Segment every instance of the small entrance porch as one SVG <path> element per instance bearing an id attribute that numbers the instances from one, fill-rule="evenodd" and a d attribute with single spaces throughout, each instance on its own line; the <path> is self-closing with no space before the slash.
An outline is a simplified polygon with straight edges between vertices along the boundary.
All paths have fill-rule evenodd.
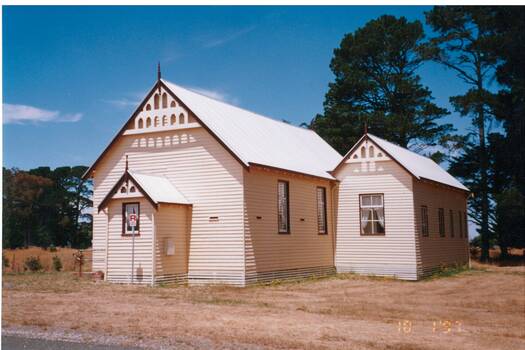
<path id="1" fill-rule="evenodd" d="M 154 284 L 173 282 L 181 282 L 187 280 L 188 265 L 189 237 L 192 206 L 167 178 L 163 177 L 141 174 L 127 170 L 100 204 L 98 209 L 107 211 L 108 223 L 107 223 L 105 280 L 119 283 Z M 135 227 L 130 220 L 134 215 L 137 219 Z"/>

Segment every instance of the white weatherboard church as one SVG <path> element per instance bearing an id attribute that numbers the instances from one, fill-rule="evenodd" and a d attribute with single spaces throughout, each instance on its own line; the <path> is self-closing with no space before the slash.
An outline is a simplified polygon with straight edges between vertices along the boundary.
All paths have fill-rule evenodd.
<path id="1" fill-rule="evenodd" d="M 431 160 L 368 133 L 364 134 L 344 157 L 339 154 L 313 131 L 283 123 L 202 95 L 162 79 L 159 71 L 158 80 L 134 113 L 86 173 L 94 181 L 93 271 L 103 271 L 106 281 L 129 282 L 133 276 L 134 282 L 152 284 L 171 282 L 187 282 L 191 284 L 224 283 L 242 286 L 257 282 L 339 272 L 352 272 L 417 280 L 442 266 L 468 263 L 468 239 L 466 212 L 468 189 Z"/>

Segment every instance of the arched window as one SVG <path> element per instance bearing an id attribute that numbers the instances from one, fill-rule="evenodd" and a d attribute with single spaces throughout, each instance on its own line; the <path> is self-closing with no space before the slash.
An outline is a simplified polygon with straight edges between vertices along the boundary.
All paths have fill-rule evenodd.
<path id="1" fill-rule="evenodd" d="M 168 119 L 166 115 L 164 115 L 162 121 L 162 126 L 167 126 L 168 124 Z"/>
<path id="2" fill-rule="evenodd" d="M 179 116 L 179 124 L 184 124 L 184 115 L 181 113 Z"/>
<path id="3" fill-rule="evenodd" d="M 369 157 L 372 158 L 374 157 L 374 148 L 375 147 L 371 146 L 369 148 Z"/>
<path id="4" fill-rule="evenodd" d="M 130 189 L 130 193 L 132 193 L 136 192 L 136 188 L 133 186 L 131 186 Z"/>
<path id="5" fill-rule="evenodd" d="M 361 158 L 366 158 L 366 150 L 364 146 L 362 146 L 361 149 Z"/>
<path id="6" fill-rule="evenodd" d="M 142 118 L 140 118 L 138 122 L 138 128 L 140 129 L 144 127 L 144 123 Z"/>
<path id="7" fill-rule="evenodd" d="M 171 125 L 177 124 L 176 123 L 176 118 L 175 114 L 172 114 L 171 117 Z"/>
<path id="8" fill-rule="evenodd" d="M 154 109 L 159 109 L 159 94 L 155 94 L 154 99 Z"/>
<path id="9" fill-rule="evenodd" d="M 172 101 L 170 105 L 170 107 L 176 107 L 176 102 L 174 101 Z"/>
<path id="10" fill-rule="evenodd" d="M 122 186 L 120 190 L 120 193 L 126 193 L 127 191 L 125 186 Z"/>
<path id="11" fill-rule="evenodd" d="M 147 117 L 146 122 L 146 126 L 147 128 L 151 127 L 151 118 L 149 117 Z"/>
<path id="12" fill-rule="evenodd" d="M 147 111 L 151 110 L 151 105 L 149 104 L 146 105 L 146 109 Z"/>
<path id="13" fill-rule="evenodd" d="M 162 98 L 162 108 L 167 108 L 168 106 L 167 98 L 167 94 L 165 93 L 163 93 Z"/>
<path id="14" fill-rule="evenodd" d="M 154 120 L 154 126 L 157 127 L 159 126 L 160 120 L 158 116 L 156 116 Z"/>
<path id="15" fill-rule="evenodd" d="M 382 157 L 383 156 L 381 152 L 379 152 L 378 155 L 378 157 Z"/>
<path id="16" fill-rule="evenodd" d="M 356 154 L 354 154 L 353 159 L 357 159 L 358 157 L 358 155 Z"/>

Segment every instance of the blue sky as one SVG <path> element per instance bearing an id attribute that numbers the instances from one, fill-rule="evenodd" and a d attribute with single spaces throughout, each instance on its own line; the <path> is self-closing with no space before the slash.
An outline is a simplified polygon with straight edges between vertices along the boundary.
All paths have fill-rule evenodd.
<path id="1" fill-rule="evenodd" d="M 270 117 L 288 120 L 295 124 L 310 120 L 321 111 L 328 83 L 333 79 L 329 66 L 333 51 L 339 44 L 343 36 L 382 14 L 390 14 L 424 21 L 423 15 L 430 7 L 385 6 L 363 7 L 137 7 L 62 7 L 8 6 L 3 8 L 3 36 L 4 166 L 27 169 L 38 166 L 90 165 L 129 117 L 156 79 L 156 63 L 161 61 L 163 78 Z M 423 81 L 433 92 L 437 104 L 451 110 L 447 98 L 464 92 L 467 87 L 457 79 L 453 73 L 433 63 L 428 63 L 419 71 Z M 453 114 L 445 119 L 463 132 L 469 125 L 469 120 Z"/>

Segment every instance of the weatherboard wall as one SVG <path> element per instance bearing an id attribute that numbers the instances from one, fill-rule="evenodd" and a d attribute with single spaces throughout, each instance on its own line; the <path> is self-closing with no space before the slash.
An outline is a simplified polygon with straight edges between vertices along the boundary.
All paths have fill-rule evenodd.
<path id="1" fill-rule="evenodd" d="M 442 267 L 458 264 L 464 264 L 468 263 L 469 256 L 468 243 L 468 237 L 464 228 L 460 231 L 459 225 L 465 226 L 463 218 L 460 223 L 458 216 L 458 212 L 465 213 L 467 208 L 466 192 L 448 188 L 444 186 L 421 181 L 414 179 L 413 188 L 414 188 L 415 226 L 418 250 L 418 272 L 420 276 L 425 276 L 433 272 Z M 421 206 L 427 206 L 429 232 L 428 236 L 423 236 L 421 228 Z M 441 237 L 439 231 L 439 226 L 438 211 L 440 207 L 444 209 L 445 236 Z M 450 210 L 452 211 L 453 225 L 450 221 Z M 454 232 L 454 237 L 452 237 L 452 225 Z"/>
<path id="2" fill-rule="evenodd" d="M 356 148 L 356 158 L 353 153 L 346 162 L 338 169 L 336 176 L 339 182 L 337 217 L 337 231 L 335 265 L 338 272 L 351 272 L 374 275 L 393 276 L 400 278 L 413 280 L 417 279 L 416 243 L 414 225 L 414 208 L 412 176 L 394 161 L 383 153 L 379 154 L 377 145 L 374 150 L 374 157 L 370 157 L 370 151 L 369 147 L 373 143 L 365 143 Z M 385 234 L 374 236 L 362 235 L 360 227 L 360 209 L 359 198 L 360 194 L 374 194 L 383 193 L 384 199 Z M 364 158 L 361 153 L 361 146 L 366 147 L 363 151 Z"/>
<path id="3" fill-rule="evenodd" d="M 125 167 L 125 158 L 128 154 L 129 169 L 136 172 L 166 177 L 193 205 L 190 221 L 191 233 L 189 240 L 188 277 L 192 283 L 207 283 L 224 282 L 238 284 L 244 284 L 244 225 L 243 168 L 237 160 L 207 131 L 193 122 L 191 126 L 181 124 L 179 129 L 169 126 L 164 129 L 146 130 L 142 134 L 136 130 L 137 125 L 132 119 L 133 132 L 119 137 L 97 165 L 94 174 L 94 204 L 95 208 L 123 174 Z M 105 237 L 107 217 L 101 212 L 94 215 L 94 234 L 93 238 L 94 260 L 94 269 L 102 269 L 105 264 Z M 162 110 L 150 112 L 152 116 L 164 114 Z M 168 106 L 172 102 L 168 96 Z"/>
<path id="4" fill-rule="evenodd" d="M 178 282 L 186 280 L 188 272 L 189 242 L 190 237 L 189 232 L 190 228 L 191 206 L 179 205 L 161 204 L 158 211 L 155 216 L 155 224 L 156 228 L 155 235 L 155 256 L 154 260 L 155 270 L 155 282 L 159 283 Z M 171 240 L 174 247 L 174 255 L 168 255 L 167 251 L 169 240 Z"/>
<path id="5" fill-rule="evenodd" d="M 319 179 L 270 170 L 263 170 L 255 167 L 244 173 L 245 225 L 246 283 L 266 281 L 270 279 L 291 278 L 317 274 L 326 274 L 334 271 L 333 265 L 334 245 L 334 233 L 331 213 L 332 209 L 331 182 L 327 180 Z M 283 234 L 278 232 L 278 197 L 277 188 L 279 180 L 289 181 L 289 198 L 290 234 Z M 328 234 L 319 234 L 317 222 L 317 203 L 316 190 L 318 186 L 326 188 Z"/>
<path id="6" fill-rule="evenodd" d="M 122 236 L 122 205 L 129 200 L 118 199 L 112 200 L 108 206 L 109 217 L 108 242 L 108 268 L 106 273 L 106 277 L 108 281 L 127 283 L 131 281 L 132 261 L 134 255 L 134 283 L 151 283 L 152 273 L 151 251 L 153 235 L 152 236 L 154 208 L 143 198 L 133 198 L 128 201 L 140 202 L 139 230 L 134 240 L 134 254 L 132 254 L 133 248 L 133 238 L 130 236 Z"/>

